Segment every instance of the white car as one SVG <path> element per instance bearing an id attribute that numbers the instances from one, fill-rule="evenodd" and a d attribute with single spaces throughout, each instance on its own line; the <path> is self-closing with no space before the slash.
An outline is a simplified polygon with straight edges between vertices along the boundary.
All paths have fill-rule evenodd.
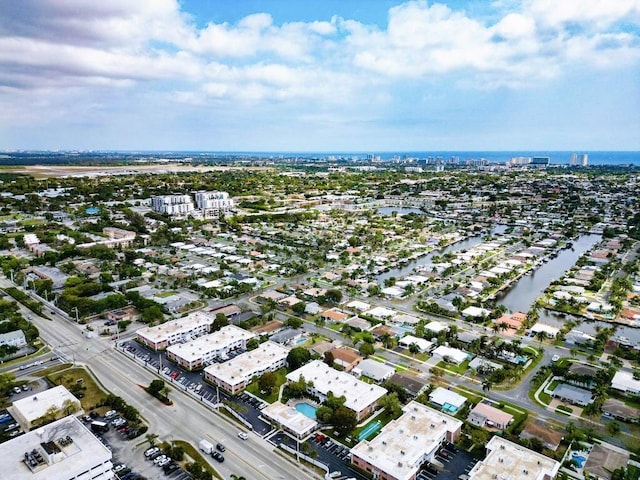
<path id="1" fill-rule="evenodd" d="M 239 432 L 238 435 L 238 437 L 244 440 L 247 440 L 248 438 L 248 437 L 247 433 L 243 432 Z"/>
<path id="2" fill-rule="evenodd" d="M 555 362 L 559 360 L 560 358 L 560 356 L 556 354 L 552 356 L 552 362 Z"/>

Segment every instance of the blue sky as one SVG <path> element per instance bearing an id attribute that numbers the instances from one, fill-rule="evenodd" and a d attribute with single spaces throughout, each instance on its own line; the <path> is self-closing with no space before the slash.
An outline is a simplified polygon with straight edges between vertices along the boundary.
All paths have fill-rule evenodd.
<path id="1" fill-rule="evenodd" d="M 40 0 L 0 1 L 0 149 L 68 149 L 282 151 L 546 150 L 640 150 L 640 0 L 445 0 L 441 2 L 373 0 L 112 0 L 105 2 Z"/>

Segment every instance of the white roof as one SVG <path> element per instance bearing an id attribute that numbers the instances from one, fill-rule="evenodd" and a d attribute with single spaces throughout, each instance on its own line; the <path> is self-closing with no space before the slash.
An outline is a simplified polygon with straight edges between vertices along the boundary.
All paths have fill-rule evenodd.
<path id="1" fill-rule="evenodd" d="M 395 286 L 390 286 L 392 287 L 388 287 L 381 290 L 381 293 L 385 295 L 399 297 L 403 295 L 404 294 L 404 290 L 400 288 Z"/>
<path id="2" fill-rule="evenodd" d="M 414 343 L 418 346 L 421 351 L 423 352 L 427 351 L 431 349 L 433 345 L 433 343 L 423 338 L 416 337 L 412 335 L 406 335 L 399 340 L 399 344 L 408 346 Z"/>
<path id="3" fill-rule="evenodd" d="M 151 327 L 145 327 L 138 329 L 136 333 L 152 342 L 156 343 L 164 340 L 174 334 L 186 333 L 198 327 L 205 325 L 210 325 L 214 322 L 214 317 L 203 312 L 194 312 L 185 317 L 181 318 Z"/>
<path id="4" fill-rule="evenodd" d="M 438 333 L 449 329 L 448 325 L 442 322 L 437 321 L 433 321 L 425 325 L 425 330 L 429 330 Z"/>
<path id="5" fill-rule="evenodd" d="M 362 361 L 353 369 L 354 373 L 366 376 L 375 380 L 382 380 L 389 377 L 395 373 L 395 369 L 392 367 L 371 359 L 366 359 Z"/>
<path id="6" fill-rule="evenodd" d="M 357 413 L 376 402 L 387 393 L 387 390 L 379 386 L 368 384 L 359 380 L 348 373 L 336 370 L 330 367 L 320 360 L 315 360 L 286 375 L 289 381 L 298 381 L 301 376 L 304 376 L 305 380 L 313 382 L 313 388 L 325 396 L 330 391 L 336 396 L 340 396 L 344 395 L 346 399 L 345 406 L 353 410 Z"/>
<path id="7" fill-rule="evenodd" d="M 550 478 L 555 478 L 560 468 L 560 463 L 536 452 L 516 444 L 498 436 L 493 436 L 486 446 L 488 453 L 485 459 L 477 463 L 469 473 L 469 480 L 492 480 L 506 478 L 513 480 L 528 480 Z M 499 472 L 497 478 L 495 472 Z"/>
<path id="8" fill-rule="evenodd" d="M 347 308 L 361 311 L 365 311 L 371 309 L 371 305 L 367 303 L 355 300 L 346 305 Z"/>
<path id="9" fill-rule="evenodd" d="M 351 450 L 352 454 L 364 460 L 389 476 L 399 480 L 406 480 L 413 477 L 424 460 L 424 456 L 434 451 L 446 436 L 447 432 L 455 432 L 462 426 L 462 422 L 448 415 L 437 411 L 418 402 L 412 401 L 403 408 L 404 414 L 399 418 L 387 424 L 375 438 L 369 441 L 362 441 Z"/>
<path id="10" fill-rule="evenodd" d="M 397 313 L 393 310 L 378 306 L 379 307 L 374 307 L 374 308 L 365 312 L 367 316 L 368 315 L 377 318 L 391 318 L 395 316 L 396 314 Z"/>
<path id="11" fill-rule="evenodd" d="M 546 324 L 538 323 L 531 328 L 532 333 L 533 332 L 538 332 L 540 331 L 545 333 L 549 336 L 555 336 L 560 330 L 557 328 Z"/>
<path id="12" fill-rule="evenodd" d="M 261 412 L 264 416 L 270 419 L 296 434 L 297 436 L 302 437 L 306 435 L 315 429 L 317 425 L 316 421 L 308 417 L 297 410 L 293 407 L 283 404 L 278 401 L 265 407 Z"/>
<path id="13" fill-rule="evenodd" d="M 461 313 L 465 316 L 478 317 L 480 317 L 485 315 L 489 315 L 491 312 L 488 310 L 483 308 L 472 306 L 465 308 Z"/>
<path id="14" fill-rule="evenodd" d="M 627 371 L 617 371 L 612 380 L 612 388 L 622 391 L 634 393 L 640 393 L 640 380 L 636 380 L 631 372 Z"/>
<path id="15" fill-rule="evenodd" d="M 61 410 L 66 400 L 74 402 L 79 407 L 74 412 L 81 409 L 79 400 L 64 387 L 61 385 L 15 401 L 14 400 L 13 407 L 23 419 L 30 423 L 34 420 L 44 416 L 52 406 Z"/>
<path id="16" fill-rule="evenodd" d="M 212 375 L 229 385 L 237 385 L 252 377 L 258 372 L 262 371 L 274 364 L 276 364 L 286 358 L 290 349 L 275 342 L 267 341 L 254 350 L 246 352 L 230 360 L 221 364 L 214 364 L 205 368 L 205 373 Z"/>
<path id="17" fill-rule="evenodd" d="M 461 363 L 467 359 L 468 357 L 467 353 L 459 349 L 454 348 L 441 345 L 432 352 L 433 356 L 437 356 L 443 358 L 448 357 L 457 364 Z"/>
<path id="18" fill-rule="evenodd" d="M 438 405 L 443 405 L 448 404 L 453 406 L 458 409 L 463 406 L 466 401 L 465 397 L 443 387 L 438 387 L 432 391 L 429 395 L 430 401 Z"/>
<path id="19" fill-rule="evenodd" d="M 106 479 L 113 478 L 111 458 L 113 454 L 75 417 L 69 416 L 12 439 L 0 444 L 0 464 L 12 480 L 45 480 L 89 477 L 80 477 L 81 473 L 91 470 L 94 478 Z M 45 461 L 32 471 L 24 461 L 26 453 L 35 450 L 40 453 Z M 40 445 L 44 442 L 53 442 L 60 452 L 49 456 Z M 73 441 L 64 446 L 59 441 L 68 437 Z M 98 477 L 99 472 L 105 472 L 104 476 Z"/>
<path id="20" fill-rule="evenodd" d="M 219 330 L 209 335 L 205 335 L 187 343 L 171 345 L 166 350 L 187 361 L 192 362 L 214 351 L 225 350 L 239 341 L 246 341 L 257 336 L 253 333 L 234 325 L 226 325 Z"/>

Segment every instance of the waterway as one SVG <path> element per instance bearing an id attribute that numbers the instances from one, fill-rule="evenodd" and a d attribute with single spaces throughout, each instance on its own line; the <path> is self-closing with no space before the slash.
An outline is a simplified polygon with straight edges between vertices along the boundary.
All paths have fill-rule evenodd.
<path id="1" fill-rule="evenodd" d="M 561 250 L 556 257 L 551 259 L 529 275 L 521 277 L 513 287 L 505 292 L 498 302 L 513 311 L 527 312 L 534 302 L 552 282 L 558 279 L 568 270 L 575 265 L 578 258 L 594 246 L 602 237 L 594 234 L 586 234 L 579 237 L 573 243 L 573 248 Z"/>
<path id="2" fill-rule="evenodd" d="M 414 273 L 414 269 L 418 266 L 432 263 L 432 259 L 434 255 L 441 255 L 452 252 L 467 250 L 482 242 L 484 235 L 475 235 L 450 245 L 442 249 L 435 250 L 423 256 L 411 261 L 402 267 L 393 268 L 374 277 L 381 285 L 385 279 L 392 277 L 399 279 Z M 497 225 L 491 230 L 491 234 L 498 235 L 504 233 L 508 227 L 505 225 Z M 417 210 L 404 208 L 400 209 L 396 208 L 395 210 Z M 388 209 L 393 207 L 384 207 Z"/>

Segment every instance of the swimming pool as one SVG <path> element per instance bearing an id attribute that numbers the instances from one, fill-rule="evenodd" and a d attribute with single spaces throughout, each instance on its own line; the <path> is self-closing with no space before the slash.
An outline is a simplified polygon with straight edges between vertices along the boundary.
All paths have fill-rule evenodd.
<path id="1" fill-rule="evenodd" d="M 298 338 L 294 341 L 294 345 L 300 345 L 306 343 L 308 339 L 304 336 Z"/>
<path id="2" fill-rule="evenodd" d="M 572 458 L 576 463 L 578 467 L 579 468 L 583 468 L 584 465 L 587 459 L 586 457 L 575 452 L 573 452 L 572 457 Z"/>
<path id="3" fill-rule="evenodd" d="M 359 433 L 358 438 L 359 441 L 366 440 L 379 430 L 380 430 L 382 425 L 379 420 L 375 420 L 367 425 L 363 430 Z"/>
<path id="4" fill-rule="evenodd" d="M 295 409 L 299 412 L 308 417 L 315 420 L 316 418 L 316 412 L 317 408 L 310 404 L 305 402 L 300 402 L 295 405 Z"/>

